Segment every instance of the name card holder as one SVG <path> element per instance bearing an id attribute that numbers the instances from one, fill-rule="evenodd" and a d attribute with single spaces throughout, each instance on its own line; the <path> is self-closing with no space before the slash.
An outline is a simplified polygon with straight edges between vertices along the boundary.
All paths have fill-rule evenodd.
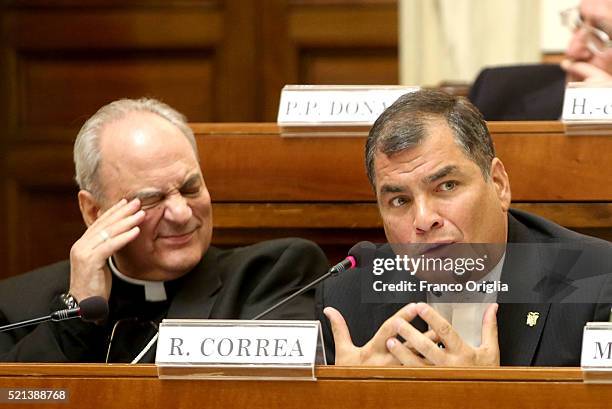
<path id="1" fill-rule="evenodd" d="M 602 322 L 588 322 L 584 328 L 581 361 L 581 366 L 583 374 L 583 378 L 586 383 L 612 383 L 612 323 Z"/>
<path id="2" fill-rule="evenodd" d="M 563 107 L 562 120 L 565 126 L 565 133 L 568 135 L 597 135 L 604 134 L 608 135 L 612 134 L 612 83 L 594 83 L 572 82 L 567 85 L 565 92 Z"/>
<path id="3" fill-rule="evenodd" d="M 254 380 L 316 380 L 314 369 L 316 364 L 326 364 L 320 321 L 240 320 L 200 320 L 164 319 L 160 325 L 156 356 L 156 363 L 159 379 L 235 379 Z"/>
<path id="4" fill-rule="evenodd" d="M 419 87 L 399 86 L 356 86 L 330 85 L 326 86 L 304 85 L 286 85 L 281 92 L 277 121 L 282 136 L 291 137 L 309 137 L 318 136 L 322 137 L 339 136 L 365 136 L 374 122 L 383 111 L 401 96 L 407 93 L 417 91 Z"/>

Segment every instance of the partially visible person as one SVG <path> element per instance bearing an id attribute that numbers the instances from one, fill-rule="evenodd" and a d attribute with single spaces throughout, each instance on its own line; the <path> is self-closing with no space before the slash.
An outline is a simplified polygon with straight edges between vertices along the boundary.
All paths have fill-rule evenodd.
<path id="1" fill-rule="evenodd" d="M 612 41 L 610 37 L 612 33 L 612 0 L 582 0 L 579 7 L 566 10 L 562 14 L 564 25 L 574 32 L 566 51 L 566 58 L 562 61 L 561 66 L 567 73 L 567 81 L 599 82 L 612 80 Z"/>
<path id="2" fill-rule="evenodd" d="M 49 322 L 0 334 L 0 361 L 68 362 L 129 362 L 138 356 L 156 333 L 162 318 L 227 318 L 250 319 L 325 272 L 328 263 L 321 250 L 313 243 L 298 239 L 284 239 L 264 242 L 247 247 L 223 250 L 210 246 L 213 226 L 211 200 L 201 171 L 195 138 L 184 117 L 169 106 L 153 99 L 122 99 L 104 106 L 83 125 L 75 141 L 74 156 L 79 206 L 87 229 L 69 250 L 71 259 L 0 282 L 0 325 L 45 315 L 57 310 L 73 307 L 83 300 L 96 295 L 108 300 L 110 314 L 106 322 L 89 323 L 76 319 L 60 322 Z M 307 293 L 270 314 L 267 318 L 288 319 L 307 319 L 313 317 L 313 293 Z M 152 362 L 155 351 L 154 347 L 146 352 L 141 362 Z"/>
<path id="3" fill-rule="evenodd" d="M 548 64 L 528 65 L 488 68 L 480 72 L 469 93 L 469 98 L 482 113 L 486 120 L 555 120 L 561 117 L 564 92 L 566 81 L 582 81 L 590 83 L 612 81 L 612 0 L 581 0 L 579 7 L 566 10 L 561 13 L 562 22 L 573 33 L 565 53 L 566 57 L 559 65 Z"/>

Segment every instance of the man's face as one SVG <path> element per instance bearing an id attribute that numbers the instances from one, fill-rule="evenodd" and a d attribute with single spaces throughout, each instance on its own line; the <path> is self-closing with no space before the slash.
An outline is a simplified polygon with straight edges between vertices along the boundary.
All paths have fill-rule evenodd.
<path id="1" fill-rule="evenodd" d="M 103 211 L 123 198 L 139 198 L 146 215 L 137 237 L 114 255 L 120 271 L 135 278 L 151 280 L 169 280 L 183 275 L 196 265 L 209 247 L 212 233 L 212 215 L 210 197 L 205 184 L 198 161 L 191 145 L 178 128 L 159 116 L 151 113 L 135 112 L 123 119 L 109 124 L 103 130 L 100 141 L 102 157 L 98 176 L 101 183 L 104 197 Z"/>
<path id="2" fill-rule="evenodd" d="M 602 52 L 596 52 L 592 50 L 587 46 L 588 34 L 584 27 L 574 31 L 566 51 L 566 55 L 570 60 L 584 62 L 588 63 L 612 75 L 612 49 L 609 48 Z M 612 0 L 582 0 L 579 9 L 582 20 L 586 25 L 596 28 L 606 33 L 612 37 Z M 581 80 L 580 78 L 569 78 L 570 81 Z"/>
<path id="3" fill-rule="evenodd" d="M 510 202 L 510 191 L 508 179 L 502 164 L 497 158 L 493 160 L 490 179 L 486 180 L 477 164 L 468 158 L 455 142 L 453 133 L 444 120 L 433 120 L 427 127 L 427 135 L 420 144 L 413 148 L 395 154 L 390 157 L 380 152 L 374 156 L 375 184 L 378 203 L 388 241 L 393 244 L 428 243 L 505 243 L 507 235 L 507 212 Z"/>

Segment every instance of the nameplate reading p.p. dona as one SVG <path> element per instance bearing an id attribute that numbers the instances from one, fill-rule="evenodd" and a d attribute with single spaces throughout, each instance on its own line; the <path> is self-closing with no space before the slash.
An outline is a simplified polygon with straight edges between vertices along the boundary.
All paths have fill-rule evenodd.
<path id="1" fill-rule="evenodd" d="M 280 99 L 277 123 L 290 136 L 294 133 L 298 136 L 300 127 L 308 126 L 321 129 L 316 131 L 323 136 L 334 133 L 343 134 L 340 130 L 334 131 L 329 127 L 371 126 L 382 112 L 404 94 L 418 90 L 417 86 L 387 86 L 341 85 L 286 85 L 282 90 Z"/>
<path id="2" fill-rule="evenodd" d="M 177 378 L 216 379 L 220 378 L 241 379 L 297 379 L 314 380 L 314 363 L 325 364 L 325 358 L 319 321 L 261 321 L 239 320 L 187 320 L 165 319 L 160 326 L 156 355 L 156 362 L 160 378 Z"/>

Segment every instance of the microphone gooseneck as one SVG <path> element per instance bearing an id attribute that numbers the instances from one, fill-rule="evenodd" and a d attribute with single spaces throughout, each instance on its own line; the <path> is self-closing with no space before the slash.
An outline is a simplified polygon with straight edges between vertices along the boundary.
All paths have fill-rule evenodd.
<path id="1" fill-rule="evenodd" d="M 339 263 L 333 266 L 323 275 L 289 296 L 275 304 L 253 318 L 251 319 L 256 320 L 260 319 L 271 312 L 312 288 L 332 275 L 336 275 L 345 271 L 356 267 L 360 265 L 360 262 L 367 259 L 364 253 L 373 254 L 376 248 L 373 243 L 364 241 L 365 242 L 359 242 L 350 249 L 346 258 Z"/>

